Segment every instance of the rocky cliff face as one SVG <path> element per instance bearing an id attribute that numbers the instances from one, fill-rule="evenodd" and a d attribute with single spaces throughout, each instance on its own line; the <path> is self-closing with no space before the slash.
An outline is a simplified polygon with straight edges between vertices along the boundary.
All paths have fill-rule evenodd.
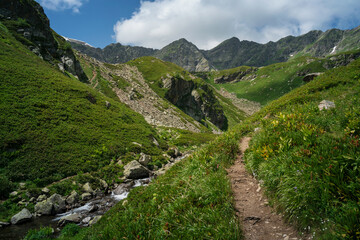
<path id="1" fill-rule="evenodd" d="M 14 37 L 28 47 L 33 52 L 45 60 L 53 64 L 58 66 L 60 70 L 69 72 L 82 81 L 87 81 L 87 78 L 82 69 L 79 62 L 76 59 L 70 45 L 60 36 L 55 33 L 50 27 L 49 19 L 46 16 L 41 6 L 36 2 L 32 0 L 25 0 L 21 1 L 13 0 L 4 0 L 0 2 L 0 18 L 3 24 L 13 33 Z"/>
<path id="2" fill-rule="evenodd" d="M 218 102 L 214 94 L 210 88 L 205 84 L 199 85 L 192 81 L 187 81 L 179 77 L 172 77 L 164 80 L 164 88 L 168 89 L 165 98 L 178 107 L 191 117 L 200 122 L 205 122 L 204 119 L 209 119 L 214 125 L 223 130 L 227 129 L 228 124 L 222 108 Z"/>

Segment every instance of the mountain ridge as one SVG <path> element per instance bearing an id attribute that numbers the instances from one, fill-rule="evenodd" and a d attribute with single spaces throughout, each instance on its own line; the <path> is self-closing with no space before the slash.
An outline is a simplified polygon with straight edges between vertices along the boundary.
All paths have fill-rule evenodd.
<path id="1" fill-rule="evenodd" d="M 172 62 L 191 72 L 200 72 L 233 68 L 243 65 L 257 67 L 266 66 L 275 63 L 284 62 L 294 57 L 300 56 L 323 57 L 342 52 L 352 50 L 360 49 L 360 26 L 350 30 L 330 29 L 324 32 L 320 30 L 313 30 L 299 36 L 287 36 L 275 42 L 270 42 L 263 44 L 252 41 L 244 40 L 240 41 L 236 36 L 225 40 L 215 47 L 208 50 L 201 50 L 194 44 L 184 38 L 174 41 L 160 49 L 156 49 L 134 46 L 121 45 L 120 43 L 111 44 L 102 49 L 98 48 L 92 48 L 83 44 L 71 42 L 72 47 L 84 53 L 101 61 L 112 63 L 124 63 L 135 58 L 145 56 L 153 56 L 163 60 Z"/>

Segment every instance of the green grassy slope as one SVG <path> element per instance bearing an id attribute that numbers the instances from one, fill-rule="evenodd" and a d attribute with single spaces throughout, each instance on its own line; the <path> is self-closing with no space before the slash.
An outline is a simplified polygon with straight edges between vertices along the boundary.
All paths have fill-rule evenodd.
<path id="1" fill-rule="evenodd" d="M 246 154 L 247 167 L 263 180 L 267 192 L 276 206 L 283 212 L 288 219 L 298 225 L 300 230 L 314 231 L 315 239 L 360 239 L 360 217 L 360 150 L 359 146 L 360 136 L 360 60 L 357 60 L 347 66 L 334 69 L 327 72 L 308 84 L 295 90 L 271 103 L 252 119 L 253 123 L 258 123 L 261 130 L 254 134 L 250 147 Z M 318 104 L 324 99 L 332 101 L 336 104 L 336 108 L 319 111 Z"/>
<path id="2" fill-rule="evenodd" d="M 0 73 L 1 77 L 0 94 L 0 173 L 4 180 L 18 181 L 31 180 L 40 186 L 45 184 L 81 172 L 94 171 L 108 164 L 112 158 L 116 158 L 128 152 L 137 152 L 142 151 L 153 155 L 160 154 L 160 150 L 152 143 L 153 137 L 157 138 L 155 131 L 146 123 L 142 116 L 134 112 L 124 105 L 104 96 L 83 83 L 66 76 L 30 52 L 12 37 L 4 26 L 0 24 Z M 111 102 L 111 107 L 107 109 L 105 101 Z M 141 143 L 141 148 L 131 142 Z M 1 194 L 6 195 L 9 190 Z"/>
<path id="3" fill-rule="evenodd" d="M 213 79 L 220 76 L 224 76 L 232 74 L 240 69 L 243 69 L 244 67 L 209 73 L 206 81 L 218 89 L 223 88 L 230 92 L 236 93 L 237 97 L 246 99 L 260 103 L 264 105 L 280 97 L 290 91 L 304 84 L 302 80 L 303 76 L 299 76 L 298 73 L 305 72 L 322 72 L 326 70 L 322 65 L 323 65 L 324 60 L 306 57 L 301 57 L 282 63 L 278 63 L 260 68 L 254 73 L 250 73 L 246 75 L 247 79 L 234 83 L 215 84 Z"/>

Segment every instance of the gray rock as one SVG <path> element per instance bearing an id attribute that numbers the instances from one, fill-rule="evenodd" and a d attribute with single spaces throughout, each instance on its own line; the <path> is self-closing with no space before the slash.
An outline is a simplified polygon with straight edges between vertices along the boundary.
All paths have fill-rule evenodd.
<path id="1" fill-rule="evenodd" d="M 35 206 L 35 213 L 43 215 L 55 215 L 53 214 L 64 212 L 66 209 L 65 200 L 61 195 L 57 194 L 53 194 L 50 198 L 41 202 L 38 202 Z"/>
<path id="2" fill-rule="evenodd" d="M 95 216 L 89 223 L 89 225 L 93 225 L 94 224 L 99 220 L 100 220 L 102 216 Z"/>
<path id="3" fill-rule="evenodd" d="M 108 188 L 108 184 L 106 183 L 107 182 L 101 179 L 99 180 L 101 185 L 102 189 L 107 189 Z"/>
<path id="4" fill-rule="evenodd" d="M 130 190 L 133 185 L 134 187 L 134 183 L 132 180 L 132 182 L 120 184 L 113 192 L 115 195 L 120 195 L 124 193 L 129 191 Z"/>
<path id="5" fill-rule="evenodd" d="M 91 222 L 91 217 L 88 217 L 84 218 L 81 222 L 84 224 L 89 224 L 90 220 Z"/>
<path id="6" fill-rule="evenodd" d="M 10 224 L 11 223 L 5 222 L 1 222 L 0 220 L 0 228 L 5 226 L 9 226 Z"/>
<path id="7" fill-rule="evenodd" d="M 105 105 L 108 110 L 111 106 L 111 103 L 107 101 L 105 101 Z"/>
<path id="8" fill-rule="evenodd" d="M 66 209 L 66 205 L 65 200 L 61 195 L 57 194 L 53 194 L 47 201 L 50 201 L 54 207 L 55 213 L 60 213 L 65 211 Z"/>
<path id="9" fill-rule="evenodd" d="M 40 195 L 37 199 L 36 201 L 39 202 L 41 202 L 47 199 L 46 195 Z"/>
<path id="10" fill-rule="evenodd" d="M 20 189 L 24 190 L 26 187 L 26 183 L 23 182 L 19 183 L 19 185 Z"/>
<path id="11" fill-rule="evenodd" d="M 79 214 L 75 213 L 76 214 L 72 214 L 67 216 L 62 217 L 59 221 L 58 225 L 63 226 L 69 223 L 80 223 L 82 218 L 83 217 Z"/>
<path id="12" fill-rule="evenodd" d="M 83 190 L 87 193 L 91 193 L 92 194 L 94 192 L 92 188 L 91 187 L 90 183 L 88 182 L 84 184 L 82 188 L 83 188 Z"/>
<path id="13" fill-rule="evenodd" d="M 324 109 L 327 110 L 333 108 L 337 107 L 336 106 L 335 103 L 327 100 L 322 100 L 324 101 L 321 101 L 319 105 L 318 106 L 318 107 L 320 111 Z"/>
<path id="14" fill-rule="evenodd" d="M 124 174 L 125 178 L 130 179 L 139 179 L 143 178 L 148 177 L 150 173 L 148 169 L 141 165 L 138 161 L 135 160 L 131 162 L 124 166 Z"/>
<path id="15" fill-rule="evenodd" d="M 91 199 L 92 198 L 92 194 L 90 193 L 84 193 L 81 195 L 81 199 L 84 201 L 87 201 Z"/>
<path id="16" fill-rule="evenodd" d="M 46 187 L 44 187 L 42 190 L 43 193 L 47 194 L 51 191 Z"/>
<path id="17" fill-rule="evenodd" d="M 308 82 L 312 81 L 315 77 L 321 76 L 320 75 L 324 73 L 316 72 L 318 73 L 311 73 L 304 76 L 303 80 L 304 82 Z"/>
<path id="18" fill-rule="evenodd" d="M 146 166 L 148 165 L 151 160 L 152 159 L 150 155 L 147 155 L 143 153 L 142 154 L 141 152 L 140 157 L 138 161 L 141 165 Z"/>
<path id="19" fill-rule="evenodd" d="M 19 224 L 27 221 L 30 221 L 32 217 L 32 215 L 28 209 L 24 208 L 23 210 L 16 214 L 17 215 L 12 216 L 11 221 L 11 223 L 15 225 L 15 224 Z"/>
<path id="20" fill-rule="evenodd" d="M 72 205 L 76 203 L 78 201 L 79 197 L 78 193 L 74 190 L 73 190 L 70 195 L 66 198 L 66 203 L 70 205 Z"/>
<path id="21" fill-rule="evenodd" d="M 54 212 L 54 208 L 52 203 L 46 200 L 39 202 L 34 206 L 35 213 L 42 215 L 51 215 L 55 214 Z"/>
<path id="22" fill-rule="evenodd" d="M 16 191 L 14 191 L 10 193 L 10 197 L 13 197 L 18 195 L 18 192 Z"/>

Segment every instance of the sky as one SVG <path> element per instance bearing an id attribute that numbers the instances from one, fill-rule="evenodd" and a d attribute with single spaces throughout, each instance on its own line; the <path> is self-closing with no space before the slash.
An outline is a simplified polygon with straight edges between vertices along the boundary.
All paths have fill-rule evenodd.
<path id="1" fill-rule="evenodd" d="M 271 41 L 276 41 L 283 37 L 290 35 L 297 36 L 313 30 L 321 30 L 325 31 L 332 28 L 351 29 L 360 25 L 360 0 L 355 0 L 37 0 L 43 7 L 50 21 L 51 28 L 63 36 L 84 41 L 95 47 L 104 47 L 110 43 L 119 42 L 124 45 L 141 46 L 159 49 L 180 38 L 185 38 L 195 44 L 201 49 L 211 49 L 223 41 L 235 36 L 241 40 L 246 40 L 264 43 Z"/>

